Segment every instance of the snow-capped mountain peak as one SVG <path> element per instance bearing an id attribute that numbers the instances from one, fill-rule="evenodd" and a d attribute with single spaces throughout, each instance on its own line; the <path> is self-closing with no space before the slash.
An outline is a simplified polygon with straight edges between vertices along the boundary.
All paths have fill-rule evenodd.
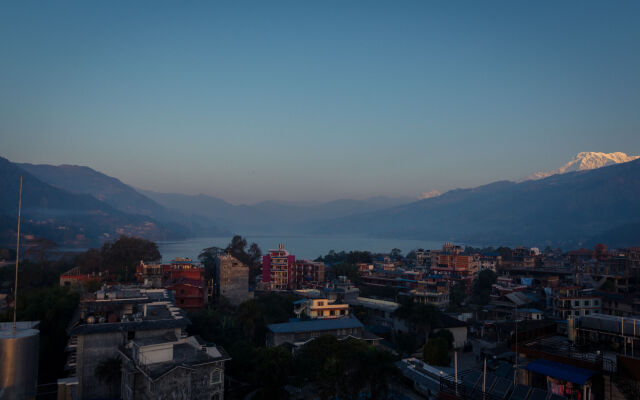
<path id="1" fill-rule="evenodd" d="M 524 180 L 533 180 L 545 178 L 552 175 L 565 173 L 569 172 L 595 169 L 614 164 L 629 162 L 640 158 L 640 156 L 627 155 L 626 153 L 620 152 L 607 153 L 597 152 L 580 152 L 570 161 L 562 167 L 546 172 L 538 172 L 529 176 Z"/>

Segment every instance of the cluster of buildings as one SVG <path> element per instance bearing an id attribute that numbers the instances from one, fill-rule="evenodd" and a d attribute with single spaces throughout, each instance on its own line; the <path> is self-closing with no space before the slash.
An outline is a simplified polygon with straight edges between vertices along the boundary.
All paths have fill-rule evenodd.
<path id="1" fill-rule="evenodd" d="M 322 263 L 299 260 L 282 246 L 265 254 L 255 292 L 250 289 L 249 268 L 228 252 L 217 253 L 212 272 L 190 259 L 177 259 L 167 264 L 140 264 L 136 271 L 137 287 L 107 286 L 83 298 L 69 329 L 67 370 L 70 376 L 58 381 L 58 399 L 110 397 L 128 399 L 174 398 L 223 399 L 225 362 L 230 359 L 222 348 L 186 333 L 189 321 L 183 310 L 199 309 L 223 297 L 236 306 L 262 292 L 288 292 L 299 296 L 292 309 L 294 317 L 287 322 L 267 325 L 265 346 L 284 346 L 293 352 L 322 335 L 334 335 L 338 340 L 357 339 L 379 346 L 389 346 L 395 337 L 419 335 L 419 327 L 395 313 L 405 302 L 431 304 L 443 311 L 433 333 L 445 329 L 452 333 L 453 347 L 462 360 L 447 367 L 429 365 L 413 356 L 398 362 L 403 381 L 424 397 L 448 400 L 460 399 L 583 400 L 640 398 L 640 355 L 640 247 L 612 251 L 603 246 L 564 253 L 519 247 L 508 251 L 471 253 L 449 242 L 438 250 L 417 250 L 414 258 L 377 256 L 369 263 L 357 264 L 357 284 L 343 276 L 337 276 Z M 483 270 L 491 270 L 496 277 L 480 303 L 471 301 L 471 289 Z M 0 338 L 37 338 L 37 323 L 23 323 L 17 334 L 0 324 Z M 74 285 L 102 278 L 72 270 L 60 276 L 61 285 Z M 457 284 L 467 288 L 467 300 L 453 310 L 449 308 L 452 290 Z M 119 360 L 113 377 L 105 377 L 115 360 Z M 393 288 L 393 296 L 374 295 L 387 289 Z M 31 382 L 38 378 L 28 376 L 19 382 Z M 15 391 L 30 387 L 16 384 Z"/>
<path id="2" fill-rule="evenodd" d="M 204 399 L 224 399 L 224 363 L 230 359 L 224 350 L 195 336 L 187 336 L 186 327 L 191 323 L 181 308 L 177 307 L 171 291 L 163 289 L 132 287 L 113 287 L 84 296 L 69 328 L 68 356 L 66 368 L 69 372 L 69 377 L 58 380 L 58 399 L 105 398 L 140 399 L 175 398 Z"/>

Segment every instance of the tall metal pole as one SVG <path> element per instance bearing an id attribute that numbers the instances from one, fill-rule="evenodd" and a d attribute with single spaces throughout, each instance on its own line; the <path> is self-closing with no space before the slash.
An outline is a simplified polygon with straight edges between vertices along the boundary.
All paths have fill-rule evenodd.
<path id="1" fill-rule="evenodd" d="M 486 356 L 484 360 L 483 377 L 483 384 L 482 388 L 483 394 L 483 399 L 485 398 L 486 394 Z"/>
<path id="2" fill-rule="evenodd" d="M 515 321 L 515 354 L 515 361 L 514 380 L 514 388 L 517 383 L 518 365 L 518 318 L 517 303 L 515 306 L 515 314 L 516 314 L 514 319 Z"/>
<path id="3" fill-rule="evenodd" d="M 457 356 L 457 352 L 458 351 L 454 352 L 454 363 L 455 381 L 455 387 L 456 397 L 458 393 L 458 367 Z"/>
<path id="4" fill-rule="evenodd" d="M 22 191 L 23 177 L 21 174 L 20 178 L 19 201 L 18 217 L 17 240 L 16 251 L 15 274 L 14 298 L 13 319 L 13 333 L 15 334 L 16 329 L 17 325 L 17 312 L 18 276 L 19 256 L 20 234 L 21 203 Z"/>

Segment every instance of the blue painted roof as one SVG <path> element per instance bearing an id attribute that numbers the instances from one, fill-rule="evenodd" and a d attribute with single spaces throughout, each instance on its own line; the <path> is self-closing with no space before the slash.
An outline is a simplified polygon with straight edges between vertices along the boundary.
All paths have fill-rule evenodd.
<path id="1" fill-rule="evenodd" d="M 341 319 L 310 320 L 306 321 L 271 324 L 267 326 L 269 330 L 275 333 L 290 333 L 301 332 L 324 331 L 340 329 L 357 328 L 362 328 L 363 324 L 356 318 L 339 318 Z"/>
<path id="2" fill-rule="evenodd" d="M 521 308 L 523 309 L 518 309 L 518 312 L 538 313 L 543 313 L 542 311 L 535 308 Z"/>
<path id="3" fill-rule="evenodd" d="M 558 363 L 543 359 L 538 359 L 529 363 L 524 369 L 544 375 L 582 385 L 584 385 L 595 373 L 594 371 L 564 364 Z"/>

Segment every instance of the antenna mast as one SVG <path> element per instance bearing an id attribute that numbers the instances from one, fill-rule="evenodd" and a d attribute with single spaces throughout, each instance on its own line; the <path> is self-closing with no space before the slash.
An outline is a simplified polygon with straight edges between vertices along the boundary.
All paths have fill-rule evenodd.
<path id="1" fill-rule="evenodd" d="M 15 334 L 17 323 L 17 309 L 18 277 L 19 256 L 20 234 L 20 229 L 21 207 L 22 190 L 23 182 L 23 177 L 21 174 L 20 178 L 19 201 L 18 218 L 17 239 L 16 252 L 15 275 L 14 297 L 13 318 L 13 333 Z"/>

